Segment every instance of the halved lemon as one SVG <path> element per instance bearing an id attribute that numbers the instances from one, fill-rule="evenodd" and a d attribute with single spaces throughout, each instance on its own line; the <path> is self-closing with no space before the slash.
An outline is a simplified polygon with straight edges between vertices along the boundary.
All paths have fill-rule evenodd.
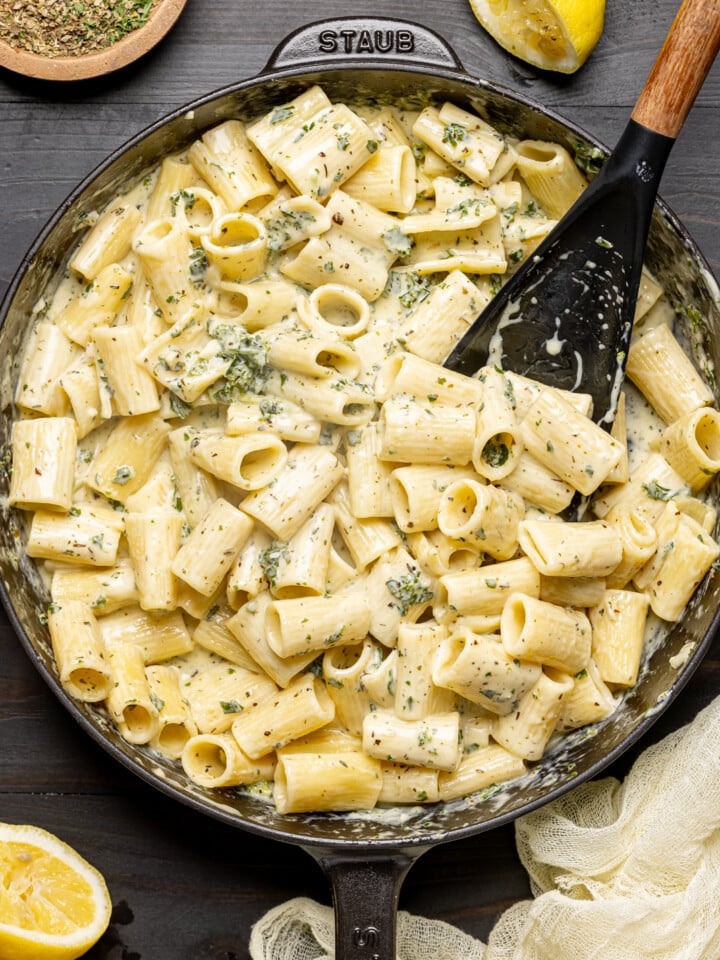
<path id="1" fill-rule="evenodd" d="M 74 960 L 86 952 L 101 936 L 109 924 L 111 912 L 111 902 L 103 876 L 69 846 L 52 834 L 38 827 L 0 823 L 0 960 Z"/>
<path id="2" fill-rule="evenodd" d="M 470 4 L 477 19 L 498 43 L 515 56 L 542 69 L 571 73 L 577 70 L 588 58 L 601 36 L 604 22 L 605 0 L 470 0 Z"/>

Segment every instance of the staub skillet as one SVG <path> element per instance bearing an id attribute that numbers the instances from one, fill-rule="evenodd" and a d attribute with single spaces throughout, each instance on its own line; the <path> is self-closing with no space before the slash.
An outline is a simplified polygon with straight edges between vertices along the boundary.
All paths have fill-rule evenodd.
<path id="1" fill-rule="evenodd" d="M 680 692 L 709 647 L 718 623 L 719 570 L 712 570 L 686 612 L 660 648 L 648 652 L 639 681 L 610 720 L 563 743 L 526 776 L 502 790 L 443 805 L 354 816 L 326 814 L 279 816 L 266 803 L 236 790 L 209 792 L 194 786 L 175 767 L 142 748 L 125 744 L 101 712 L 70 700 L 58 683 L 43 615 L 49 598 L 30 562 L 18 554 L 21 517 L 4 507 L 0 549 L 3 601 L 18 636 L 37 669 L 76 721 L 117 760 L 158 790 L 225 823 L 274 840 L 299 844 L 320 862 L 332 884 L 336 912 L 338 960 L 391 960 L 395 955 L 395 915 L 400 886 L 411 864 L 431 846 L 491 829 L 539 807 L 595 775 L 637 740 Z M 210 126 L 231 117 L 251 119 L 296 96 L 311 84 L 321 83 L 332 100 L 372 99 L 424 103 L 451 100 L 478 112 L 509 135 L 555 140 L 582 154 L 605 149 L 588 134 L 514 92 L 468 74 L 444 39 L 420 25 L 383 18 L 357 18 L 313 23 L 284 39 L 261 74 L 198 100 L 152 126 L 111 156 L 67 198 L 23 260 L 0 313 L 1 398 L 0 443 L 7 447 L 14 412 L 12 398 L 18 362 L 35 305 L 53 274 L 65 261 L 77 238 L 77 225 L 82 215 L 99 208 L 167 153 L 181 148 Z M 670 210 L 659 200 L 653 217 L 647 261 L 674 303 L 690 308 L 694 323 L 687 339 L 704 369 L 720 366 L 720 306 L 718 289 L 705 260 Z M 7 463 L 3 457 L 0 502 L 6 505 Z"/>

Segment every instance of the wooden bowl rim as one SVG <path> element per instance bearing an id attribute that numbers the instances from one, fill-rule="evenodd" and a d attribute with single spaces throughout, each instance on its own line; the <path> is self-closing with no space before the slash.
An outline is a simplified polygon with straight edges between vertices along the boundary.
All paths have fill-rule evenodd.
<path id="1" fill-rule="evenodd" d="M 146 24 L 130 33 L 112 45 L 96 52 L 79 56 L 65 57 L 48 57 L 14 47 L 0 38 L 0 66 L 17 73 L 39 79 L 69 81 L 97 77 L 114 71 L 134 61 L 147 52 L 161 40 L 175 23 L 188 0 L 159 0 Z"/>

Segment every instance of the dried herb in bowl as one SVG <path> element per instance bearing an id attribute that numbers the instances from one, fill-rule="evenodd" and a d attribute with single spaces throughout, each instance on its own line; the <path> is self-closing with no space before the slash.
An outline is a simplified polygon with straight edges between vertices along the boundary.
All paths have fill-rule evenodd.
<path id="1" fill-rule="evenodd" d="M 0 38 L 12 46 L 43 56 L 58 59 L 95 53 L 112 45 L 146 24 L 158 0 L 0 0 Z"/>

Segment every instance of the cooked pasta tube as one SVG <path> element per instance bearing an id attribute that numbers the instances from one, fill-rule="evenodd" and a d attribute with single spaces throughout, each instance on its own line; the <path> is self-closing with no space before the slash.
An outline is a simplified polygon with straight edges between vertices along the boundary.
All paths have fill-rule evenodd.
<path id="1" fill-rule="evenodd" d="M 592 637 L 592 631 L 587 616 L 581 611 L 557 606 L 520 593 L 515 593 L 509 599 L 503 610 L 501 621 L 501 634 L 503 647 L 511 656 L 552 667 L 573 675 L 585 667 L 590 656 Z"/>
<path id="2" fill-rule="evenodd" d="M 87 281 L 93 281 L 105 266 L 121 261 L 130 251 L 133 237 L 141 222 L 141 214 L 134 204 L 121 202 L 112 205 L 99 218 L 91 228 L 74 254 L 69 264 L 71 269 L 78 273 Z"/>
<path id="3" fill-rule="evenodd" d="M 603 577 L 612 573 L 622 560 L 622 541 L 616 526 L 600 520 L 587 522 L 548 522 L 544 520 L 524 520 L 519 524 L 518 537 L 520 546 L 541 574 L 556 577 Z"/>
<path id="4" fill-rule="evenodd" d="M 337 484 L 343 472 L 343 467 L 335 455 L 321 446 L 297 444 L 290 453 L 285 467 L 270 486 L 250 493 L 242 502 L 241 510 L 260 522 L 277 538 L 286 540 L 293 536 L 317 507 Z"/>
<path id="5" fill-rule="evenodd" d="M 268 606 L 265 616 L 265 627 L 269 646 L 281 658 L 296 656 L 314 650 L 319 651 L 341 642 L 345 644 L 364 639 L 368 632 L 370 620 L 370 613 L 366 599 L 359 593 L 330 596 L 308 596 L 291 599 L 276 599 Z"/>
<path id="6" fill-rule="evenodd" d="M 524 503 L 518 495 L 490 484 L 483 484 L 471 479 L 461 479 L 451 483 L 442 494 L 438 507 L 438 527 L 445 535 L 454 539 L 466 541 L 498 561 L 509 560 L 517 551 L 519 526 L 525 514 Z"/>
<path id="7" fill-rule="evenodd" d="M 253 525 L 247 515 L 231 505 L 226 499 L 218 498 L 200 523 L 194 529 L 180 548 L 172 562 L 171 569 L 174 574 L 195 590 L 205 596 L 212 595 L 218 588 L 249 536 Z"/>
<path id="8" fill-rule="evenodd" d="M 433 676 L 433 662 L 447 634 L 446 626 L 432 622 L 420 623 L 401 622 L 398 628 L 395 712 L 398 717 L 408 720 L 418 720 L 430 715 L 453 710 L 455 705 L 455 698 L 452 692 L 435 684 Z"/>
<path id="9" fill-rule="evenodd" d="M 375 399 L 364 383 L 340 377 L 317 378 L 294 373 L 285 374 L 278 371 L 272 371 L 266 383 L 266 389 L 268 393 L 291 401 L 319 419 L 344 426 L 353 427 L 361 426 L 371 420 L 375 411 Z"/>
<path id="10" fill-rule="evenodd" d="M 383 403 L 395 394 L 414 397 L 419 400 L 434 403 L 463 405 L 481 402 L 483 387 L 479 380 L 440 367 L 436 364 L 409 353 L 397 353 L 386 359 L 377 373 L 375 391 L 377 399 Z"/>
<path id="11" fill-rule="evenodd" d="M 415 464 L 408 466 L 395 468 L 389 475 L 389 494 L 393 516 L 400 529 L 407 533 L 436 530 L 438 526 L 438 512 L 443 495 L 450 485 L 461 480 L 474 480 L 480 482 L 478 475 L 470 468 L 436 465 Z"/>
<path id="12" fill-rule="evenodd" d="M 639 573 L 645 575 L 642 579 L 653 612 L 662 619 L 673 622 L 679 619 L 697 587 L 718 556 L 720 549 L 717 543 L 699 524 L 686 514 L 679 514 L 676 523 L 672 525 L 672 537 L 659 534 L 657 553 Z"/>
<path id="13" fill-rule="evenodd" d="M 129 558 L 120 558 L 114 566 L 105 568 L 84 568 L 58 564 L 53 571 L 50 591 L 53 603 L 61 604 L 65 601 L 80 600 L 88 603 L 96 616 L 103 616 L 123 607 L 137 603 L 139 596 L 133 566 Z"/>
<path id="14" fill-rule="evenodd" d="M 460 615 L 497 615 L 501 614 L 508 598 L 514 593 L 521 593 L 526 596 L 538 597 L 540 589 L 540 575 L 529 559 L 523 557 L 489 565 L 476 569 L 447 574 L 440 577 L 440 582 L 447 592 L 448 605 Z"/>
<path id="15" fill-rule="evenodd" d="M 350 195 L 371 204 L 383 211 L 407 214 L 411 211 L 416 202 L 415 162 L 411 149 L 407 144 L 387 145 L 375 151 L 365 163 L 344 185 L 343 190 Z"/>
<path id="16" fill-rule="evenodd" d="M 133 281 L 133 275 L 118 263 L 110 263 L 75 297 L 68 303 L 54 320 L 58 327 L 71 341 L 85 347 L 96 328 L 105 328 L 113 322 L 124 300 L 128 297 Z"/>
<path id="17" fill-rule="evenodd" d="M 232 727 L 233 736 L 247 754 L 254 759 L 264 756 L 290 742 L 308 734 L 330 723 L 334 719 L 335 707 L 322 682 L 312 674 L 302 674 L 290 682 L 286 689 L 282 690 L 250 711 L 245 712 L 234 720 Z"/>
<path id="18" fill-rule="evenodd" d="M 239 120 L 231 119 L 207 130 L 200 140 L 195 141 L 188 152 L 188 159 L 197 172 L 222 199 L 230 211 L 240 210 L 251 202 L 266 202 L 276 193 L 278 188 L 256 148 L 249 140 L 244 126 Z"/>
<path id="19" fill-rule="evenodd" d="M 82 600 L 69 599 L 51 606 L 48 616 L 48 623 L 53 651 L 60 681 L 64 689 L 73 697 L 84 702 L 98 702 L 106 699 L 112 689 L 113 679 L 104 642 L 91 606 Z"/>
<path id="20" fill-rule="evenodd" d="M 124 503 L 128 496 L 140 489 L 147 480 L 164 446 L 171 427 L 156 414 L 150 413 L 121 419 L 113 429 L 104 446 L 95 457 L 85 482 L 88 486 L 110 499 Z"/>
<path id="21" fill-rule="evenodd" d="M 433 682 L 440 687 L 445 687 L 467 699 L 482 706 L 493 714 L 503 715 L 514 709 L 522 696 L 538 679 L 541 669 L 538 664 L 523 661 L 505 651 L 498 635 L 476 633 L 466 626 L 454 626 L 440 644 L 432 672 Z"/>
<path id="22" fill-rule="evenodd" d="M 493 170 L 506 148 L 505 141 L 495 129 L 478 117 L 450 103 L 445 103 L 439 111 L 434 107 L 425 107 L 413 125 L 413 133 L 445 160 L 459 169 L 474 181 L 484 186 L 490 183 Z"/>
<path id="23" fill-rule="evenodd" d="M 619 503 L 606 514 L 605 520 L 614 526 L 619 536 L 622 547 L 622 557 L 620 563 L 607 577 L 607 587 L 612 588 L 621 588 L 628 584 L 655 552 L 657 544 L 657 534 L 653 525 L 634 509 L 631 503 Z"/>
<path id="24" fill-rule="evenodd" d="M 450 771 L 456 768 L 461 758 L 459 742 L 460 722 L 459 714 L 454 711 L 433 715 L 417 720 L 404 720 L 385 710 L 370 712 L 365 718 L 363 725 L 363 750 L 369 756 L 380 760 Z"/>
<path id="25" fill-rule="evenodd" d="M 256 490 L 266 487 L 281 473 L 287 463 L 288 455 L 286 445 L 273 434 L 261 432 L 248 433 L 238 436 L 225 436 L 207 431 L 196 434 L 190 445 L 189 457 L 194 464 L 214 476 L 242 490 Z"/>
<path id="26" fill-rule="evenodd" d="M 606 589 L 606 580 L 601 577 L 576 577 L 550 576 L 540 575 L 540 599 L 556 605 L 583 608 L 595 606 L 601 601 Z"/>
<path id="27" fill-rule="evenodd" d="M 228 618 L 227 611 L 223 609 L 210 618 L 206 617 L 199 621 L 192 633 L 192 639 L 194 644 L 246 670 L 253 672 L 261 672 L 261 668 L 249 655 L 239 643 L 227 626 Z"/>
<path id="28" fill-rule="evenodd" d="M 199 734 L 188 740 L 183 749 L 181 758 L 184 771 L 193 782 L 204 788 L 219 788 L 253 784 L 262 781 L 272 781 L 275 775 L 276 761 L 274 755 L 252 760 L 244 754 L 230 732 L 218 734 Z"/>
<path id="29" fill-rule="evenodd" d="M 158 615 L 152 615 L 137 606 L 128 606 L 101 618 L 100 627 L 104 642 L 109 651 L 130 644 L 139 647 L 146 665 L 170 660 L 175 657 L 189 653 L 193 645 L 189 631 L 179 611 L 173 611 Z"/>
<path id="30" fill-rule="evenodd" d="M 370 309 L 368 301 L 352 287 L 339 283 L 325 283 L 318 286 L 311 292 L 305 309 L 303 300 L 297 304 L 299 315 L 305 325 L 319 334 L 332 335 L 348 340 L 354 340 L 367 330 L 370 319 Z"/>
<path id="31" fill-rule="evenodd" d="M 528 188 L 539 204 L 551 217 L 559 220 L 585 189 L 587 182 L 567 150 L 559 144 L 538 140 L 523 140 L 515 145 L 517 167 Z"/>
<path id="32" fill-rule="evenodd" d="M 564 698 L 571 693 L 574 682 L 573 677 L 551 667 L 545 667 L 536 683 L 522 698 L 515 712 L 496 718 L 492 727 L 492 737 L 503 747 L 515 755 L 529 761 L 539 760 L 543 755 L 546 745 L 562 714 Z"/>
<path id="33" fill-rule="evenodd" d="M 268 584 L 265 576 L 266 556 L 261 563 L 261 557 L 264 551 L 271 547 L 272 540 L 268 534 L 259 527 L 255 526 L 245 544 L 241 550 L 228 576 L 227 587 L 227 598 L 231 607 L 236 610 L 266 589 Z"/>
<path id="34" fill-rule="evenodd" d="M 362 677 L 362 685 L 369 695 L 372 702 L 376 707 L 392 709 L 394 705 L 397 673 L 397 650 L 391 650 L 377 667 L 372 662 Z"/>
<path id="35" fill-rule="evenodd" d="M 434 584 L 422 571 L 405 548 L 401 546 L 390 551 L 373 566 L 367 577 L 365 591 L 370 609 L 369 633 L 386 646 L 395 646 L 401 621 L 415 622 L 429 609 L 434 596 Z"/>
<path id="36" fill-rule="evenodd" d="M 268 238 L 268 251 L 279 252 L 292 247 L 298 243 L 309 238 L 323 233 L 330 228 L 332 220 L 329 213 L 318 201 L 307 195 L 293 196 L 288 192 L 281 191 L 274 200 L 257 213 L 264 224 Z"/>
<path id="37" fill-rule="evenodd" d="M 313 650 L 306 654 L 285 658 L 281 657 L 270 647 L 265 626 L 265 617 L 267 609 L 273 599 L 267 590 L 241 606 L 236 614 L 227 621 L 227 627 L 248 655 L 279 687 L 284 688 L 318 656 L 317 651 Z"/>
<path id="38" fill-rule="evenodd" d="M 219 488 L 215 479 L 200 468 L 190 459 L 192 436 L 184 427 L 169 432 L 167 439 L 169 453 L 173 468 L 173 473 L 183 511 L 191 528 L 195 526 L 207 513 L 219 494 Z"/>
<path id="39" fill-rule="evenodd" d="M 632 687 L 638 676 L 643 648 L 646 621 L 650 600 L 645 594 L 632 591 L 608 589 L 600 603 L 589 611 L 589 617 L 593 632 L 592 643 L 592 658 L 604 683 L 622 687 Z"/>
<path id="40" fill-rule="evenodd" d="M 621 391 L 618 398 L 616 413 L 610 430 L 611 436 L 621 444 L 623 451 L 620 459 L 615 467 L 611 470 L 606 479 L 606 483 L 626 483 L 629 478 L 629 459 L 627 442 L 626 393 Z"/>
<path id="41" fill-rule="evenodd" d="M 415 355 L 434 363 L 442 363 L 455 343 L 460 340 L 474 319 L 484 308 L 491 299 L 490 290 L 473 283 L 461 269 L 450 269 L 445 278 L 434 287 L 431 292 L 399 327 L 395 338 Z"/>
<path id="42" fill-rule="evenodd" d="M 77 438 L 75 423 L 72 418 L 58 417 L 43 417 L 35 419 L 20 420 L 13 423 L 11 441 L 12 471 L 8 501 L 10 505 L 25 510 L 46 510 L 69 511 L 72 504 Z"/>
<path id="43" fill-rule="evenodd" d="M 254 332 L 280 321 L 290 314 L 297 300 L 297 290 L 293 285 L 282 279 L 265 279 L 261 277 L 247 283 L 239 283 L 231 281 L 222 281 L 218 284 L 216 309 L 218 314 L 227 316 L 242 324 L 248 332 Z"/>
<path id="44" fill-rule="evenodd" d="M 471 408 L 446 405 L 431 401 L 423 402 L 416 398 L 403 395 L 389 399 L 383 404 L 380 415 L 381 433 L 381 458 L 394 462 L 466 465 L 471 459 L 475 433 L 475 414 Z"/>
<path id="45" fill-rule="evenodd" d="M 39 322 L 31 334 L 23 359 L 15 393 L 15 401 L 21 409 L 37 414 L 44 414 L 48 416 L 66 416 L 68 409 L 68 400 L 62 386 L 61 377 L 78 358 L 81 352 L 62 332 L 56 325 L 46 322 Z"/>
<path id="46" fill-rule="evenodd" d="M 306 376 L 322 378 L 337 376 L 353 379 L 360 373 L 360 360 L 355 351 L 345 342 L 336 338 L 300 331 L 292 331 L 268 336 L 268 360 L 274 367 L 295 371 Z"/>
<path id="47" fill-rule="evenodd" d="M 154 511 L 142 513 L 128 513 L 125 519 L 125 531 L 135 574 L 141 608 L 148 610 L 173 610 L 177 605 L 178 595 L 176 575 L 172 572 L 171 566 L 180 547 L 185 517 L 176 512 Z"/>
<path id="48" fill-rule="evenodd" d="M 91 349 L 86 351 L 65 369 L 58 382 L 69 401 L 76 424 L 77 438 L 82 439 L 101 423 L 102 415 L 98 371 Z"/>
<path id="49" fill-rule="evenodd" d="M 327 497 L 334 508 L 336 525 L 358 571 L 363 570 L 380 557 L 386 554 L 400 544 L 401 538 L 391 523 L 382 518 L 358 519 L 352 510 L 348 485 L 342 480 Z"/>
<path id="50" fill-rule="evenodd" d="M 309 289 L 316 289 L 331 280 L 352 288 L 368 301 L 373 302 L 379 298 L 386 286 L 390 266 L 409 245 L 409 241 L 398 227 L 397 220 L 362 201 L 352 197 L 337 189 L 327 203 L 327 210 L 332 219 L 332 227 L 322 235 L 308 240 L 293 260 L 285 262 L 280 268 L 283 275 Z"/>
<path id="51" fill-rule="evenodd" d="M 61 561 L 69 563 L 105 567 L 112 566 L 116 560 L 123 524 L 117 513 L 99 504 L 90 506 L 74 506 L 67 515 L 37 509 L 33 516 L 26 549 L 30 557 Z"/>
<path id="52" fill-rule="evenodd" d="M 425 768 L 389 762 L 381 762 L 382 784 L 377 803 L 394 805 L 401 804 L 434 803 L 439 799 L 438 780 L 440 771 Z"/>
<path id="53" fill-rule="evenodd" d="M 525 764 L 522 758 L 497 744 L 491 744 L 462 757 L 457 769 L 451 772 L 440 772 L 438 778 L 438 798 L 445 802 L 489 788 L 521 776 L 525 771 Z"/>
<path id="54" fill-rule="evenodd" d="M 595 514 L 603 519 L 614 508 L 627 508 L 652 525 L 656 524 L 665 507 L 667 501 L 686 489 L 684 480 L 659 453 L 651 453 L 632 469 L 628 483 L 606 488 L 593 498 L 592 506 Z"/>
<path id="55" fill-rule="evenodd" d="M 274 597 L 281 600 L 310 596 L 319 596 L 325 592 L 332 536 L 335 519 L 333 507 L 327 503 L 322 503 L 287 543 L 274 543 L 259 557 Z"/>
<path id="56" fill-rule="evenodd" d="M 394 512 L 391 491 L 393 469 L 392 465 L 380 460 L 381 441 L 377 423 L 372 422 L 346 434 L 346 451 L 348 494 L 353 515 L 360 519 L 384 517 L 392 517 Z"/>
<path id="57" fill-rule="evenodd" d="M 509 387 L 510 383 L 502 372 L 493 368 L 483 368 L 480 377 L 483 384 L 483 393 L 482 400 L 478 408 L 475 439 L 472 458 L 473 465 L 479 474 L 494 482 L 501 480 L 513 471 L 518 464 L 523 448 L 520 430 L 516 420 L 512 393 Z"/>
<path id="58" fill-rule="evenodd" d="M 335 534 L 330 546 L 326 584 L 326 592 L 331 594 L 339 591 L 356 576 L 358 572 L 347 552 L 344 544 L 336 543 Z"/>
<path id="59" fill-rule="evenodd" d="M 180 674 L 176 668 L 166 665 L 154 665 L 146 668 L 146 675 L 149 683 L 151 699 L 155 702 L 159 715 L 159 727 L 150 745 L 160 753 L 172 759 L 179 759 L 188 740 L 197 734 L 197 728 L 190 714 L 186 701 L 181 692 L 179 682 Z"/>
<path id="60" fill-rule="evenodd" d="M 437 529 L 418 533 L 407 533 L 407 540 L 409 548 L 425 573 L 437 577 L 450 573 L 480 567 L 484 559 L 484 555 L 463 542 L 453 540 Z"/>
<path id="61" fill-rule="evenodd" d="M 685 481 L 694 493 L 703 490 L 720 470 L 720 412 L 710 407 L 703 407 L 682 416 L 671 424 L 662 434 L 658 448 L 660 453 Z"/>
<path id="62" fill-rule="evenodd" d="M 541 392 L 528 409 L 521 426 L 523 442 L 531 455 L 585 496 L 590 495 L 600 486 L 621 458 L 623 446 L 587 417 L 579 413 L 556 391 L 545 390 Z"/>
<path id="63" fill-rule="evenodd" d="M 277 693 L 277 687 L 269 677 L 226 663 L 218 663 L 188 675 L 184 675 L 182 681 L 183 694 L 188 703 L 192 717 L 200 733 L 222 733 L 229 729 L 237 718 L 253 712 Z"/>
<path id="64" fill-rule="evenodd" d="M 342 811 L 371 809 L 377 802 L 382 785 L 381 767 L 379 762 L 365 755 L 359 750 L 343 753 L 285 753 L 281 748 L 278 752 L 278 759 L 273 791 L 273 799 L 277 809 L 281 814 L 314 811 Z"/>
<path id="65" fill-rule="evenodd" d="M 174 156 L 163 157 L 145 212 L 145 218 L 147 222 L 161 217 L 180 213 L 186 205 L 191 208 L 195 205 L 195 190 L 202 181 L 191 164 Z"/>
<path id="66" fill-rule="evenodd" d="M 223 592 L 222 583 L 213 593 L 206 595 L 195 590 L 182 580 L 178 582 L 178 607 L 195 620 L 202 619 L 216 609 L 221 601 Z"/>
<path id="67" fill-rule="evenodd" d="M 346 105 L 341 103 L 322 105 L 307 117 L 305 103 L 312 103 L 314 98 L 309 91 L 289 104 L 278 108 L 248 127 L 248 135 L 276 171 L 293 186 L 296 192 L 320 199 L 326 197 L 351 176 L 366 162 L 372 149 L 378 147 L 370 129 L 361 118 Z M 278 143 L 274 125 L 282 135 L 282 143 Z M 285 119 L 276 120 L 279 115 Z"/>
<path id="68" fill-rule="evenodd" d="M 613 713 L 619 702 L 615 698 L 601 676 L 597 665 L 591 657 L 585 669 L 575 675 L 573 688 L 563 699 L 563 708 L 556 728 L 559 733 L 598 722 Z"/>
<path id="69" fill-rule="evenodd" d="M 114 412 L 124 417 L 154 412 L 161 407 L 155 381 L 146 369 L 135 360 L 144 346 L 142 331 L 137 326 L 127 326 L 105 327 L 93 330 L 92 337 L 100 379 L 105 377 L 112 393 L 112 404 Z"/>
<path id="70" fill-rule="evenodd" d="M 217 270 L 222 280 L 234 282 L 251 280 L 261 273 L 264 267 L 267 248 L 267 236 L 264 225 L 257 217 L 245 212 L 237 212 L 225 215 L 214 221 L 209 232 L 201 237 L 201 243 L 208 260 Z"/>
<path id="71" fill-rule="evenodd" d="M 358 737 L 362 735 L 363 718 L 371 709 L 371 699 L 363 683 L 363 674 L 382 663 L 382 648 L 367 639 L 360 644 L 333 646 L 324 654 L 322 664 L 323 676 L 328 693 L 335 704 L 336 722 L 351 735 Z"/>
<path id="72" fill-rule="evenodd" d="M 318 443 L 321 435 L 322 425 L 320 421 L 293 402 L 274 397 L 260 397 L 248 395 L 241 400 L 235 401 L 228 407 L 225 431 L 228 436 L 237 436 L 259 432 L 270 432 L 281 439 L 293 442 Z"/>
<path id="73" fill-rule="evenodd" d="M 122 644 L 109 649 L 109 660 L 113 684 L 106 700 L 106 706 L 122 737 L 128 742 L 134 744 L 147 744 L 155 735 L 159 727 L 158 711 L 153 701 L 145 670 L 145 665 L 141 649 L 133 644 Z"/>
<path id="74" fill-rule="evenodd" d="M 698 523 L 707 533 L 712 534 L 715 527 L 717 512 L 716 508 L 710 503 L 704 500 L 683 494 L 679 494 L 672 499 L 679 512 L 686 514 Z"/>
<path id="75" fill-rule="evenodd" d="M 626 373 L 666 424 L 671 424 L 690 412 L 713 402 L 712 392 L 702 379 L 668 325 L 660 324 L 649 330 L 631 344 L 626 365 Z"/>
<path id="76" fill-rule="evenodd" d="M 178 218 L 167 217 L 147 223 L 134 240 L 133 249 L 141 263 L 144 275 L 151 289 L 158 308 L 169 323 L 173 323 L 185 315 L 193 306 L 196 292 L 191 271 L 192 244 L 183 222 Z"/>

